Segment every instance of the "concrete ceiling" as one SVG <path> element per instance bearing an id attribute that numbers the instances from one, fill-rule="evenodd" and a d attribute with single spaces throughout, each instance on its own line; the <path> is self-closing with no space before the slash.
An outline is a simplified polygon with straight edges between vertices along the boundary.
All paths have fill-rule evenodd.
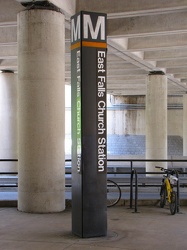
<path id="1" fill-rule="evenodd" d="M 150 71 L 164 71 L 168 78 L 168 95 L 181 95 L 187 92 L 187 0 L 135 0 L 131 1 L 127 0 L 64 0 L 49 0 L 64 10 L 66 18 L 66 84 L 70 84 L 70 16 L 81 10 L 107 13 L 108 20 L 107 25 L 108 61 L 107 59 L 108 81 L 108 93 L 115 95 L 146 95 L 146 78 Z M 27 0 L 0 0 L 0 70 L 8 69 L 17 71 L 17 13 L 25 8 L 19 2 L 31 2 Z"/>

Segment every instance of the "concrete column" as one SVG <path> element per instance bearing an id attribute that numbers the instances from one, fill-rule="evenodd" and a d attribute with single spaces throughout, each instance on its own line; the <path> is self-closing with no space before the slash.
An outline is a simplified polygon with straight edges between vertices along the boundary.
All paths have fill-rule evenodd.
<path id="1" fill-rule="evenodd" d="M 183 155 L 186 156 L 187 156 L 187 94 L 183 95 Z"/>
<path id="2" fill-rule="evenodd" d="M 17 159 L 17 103 L 17 74 L 11 71 L 6 70 L 1 73 L 0 74 L 0 159 Z M 17 170 L 17 162 L 0 162 L 0 172 L 16 172 Z"/>
<path id="3" fill-rule="evenodd" d="M 167 159 L 167 77 L 161 72 L 154 72 L 150 73 L 147 79 L 147 85 L 146 106 L 146 159 Z M 154 166 L 158 165 L 167 168 L 167 163 L 155 162 L 147 162 L 146 167 L 146 171 L 156 171 Z"/>
<path id="4" fill-rule="evenodd" d="M 65 26 L 64 15 L 57 11 L 46 9 L 37 9 L 36 7 L 33 9 L 23 11 L 18 14 L 18 68 L 19 122 L 19 174 L 18 197 L 18 209 L 21 211 L 37 213 L 58 212 L 64 210 L 65 206 L 65 198 L 64 191 L 65 187 L 64 168 L 64 162 L 65 120 L 65 99 L 64 95 L 65 89 L 65 78 L 64 74 L 65 62 L 64 48 L 65 44 Z"/>

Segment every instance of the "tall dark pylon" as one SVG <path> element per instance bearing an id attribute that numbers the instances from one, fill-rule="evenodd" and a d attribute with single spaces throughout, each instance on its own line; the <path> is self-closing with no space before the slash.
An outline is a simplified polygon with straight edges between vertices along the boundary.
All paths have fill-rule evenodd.
<path id="1" fill-rule="evenodd" d="M 84 238 L 88 237 L 105 236 L 107 232 L 106 179 L 107 167 L 107 153 L 106 130 L 106 58 L 107 54 L 106 35 L 106 14 L 85 12 L 81 12 L 72 17 L 71 22 L 71 71 L 72 103 L 72 232 L 77 235 Z"/>

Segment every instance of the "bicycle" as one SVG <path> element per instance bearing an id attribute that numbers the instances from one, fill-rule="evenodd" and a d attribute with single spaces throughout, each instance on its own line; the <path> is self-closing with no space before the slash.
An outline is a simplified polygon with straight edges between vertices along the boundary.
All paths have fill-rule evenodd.
<path id="1" fill-rule="evenodd" d="M 111 207 L 117 204 L 121 198 L 121 190 L 118 184 L 115 182 L 111 180 L 107 180 L 107 207 Z"/>
<path id="2" fill-rule="evenodd" d="M 172 215 L 174 215 L 176 213 L 177 207 L 177 195 L 176 191 L 173 190 L 174 184 L 177 183 L 178 179 L 175 175 L 174 177 L 175 171 L 176 170 L 170 169 L 164 169 L 163 167 L 155 166 L 155 168 L 158 168 L 165 173 L 163 175 L 162 183 L 160 191 L 160 207 L 162 208 L 166 205 L 166 201 L 168 201 L 171 214 Z"/>

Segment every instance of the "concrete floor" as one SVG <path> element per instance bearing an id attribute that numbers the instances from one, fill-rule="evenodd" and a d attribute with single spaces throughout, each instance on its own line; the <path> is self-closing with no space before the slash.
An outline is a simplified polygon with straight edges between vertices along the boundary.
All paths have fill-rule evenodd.
<path id="1" fill-rule="evenodd" d="M 0 249 L 3 250 L 60 250 L 66 249 L 67 250 L 85 250 L 92 249 L 96 250 L 113 249 L 117 250 L 121 249 L 128 250 L 182 250 L 187 249 L 187 207 L 181 207 L 181 213 L 171 216 L 168 207 L 162 209 L 157 206 L 139 206 L 139 213 L 133 213 L 131 210 L 124 206 L 116 206 L 108 209 L 108 235 L 104 237 L 84 239 L 72 235 L 71 230 L 71 208 L 67 208 L 65 212 L 53 214 L 30 214 L 18 212 L 16 208 L 0 208 Z"/>

